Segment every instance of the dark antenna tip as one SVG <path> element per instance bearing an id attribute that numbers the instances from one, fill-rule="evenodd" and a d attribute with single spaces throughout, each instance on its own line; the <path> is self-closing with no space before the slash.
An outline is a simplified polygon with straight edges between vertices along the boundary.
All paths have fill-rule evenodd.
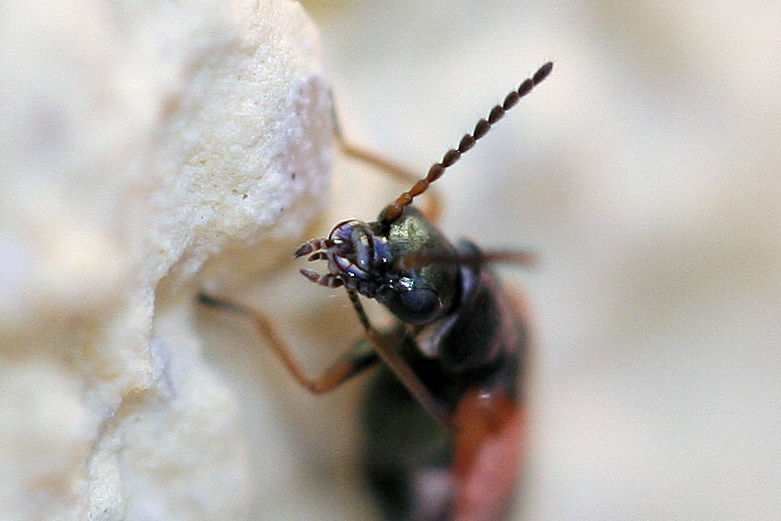
<path id="1" fill-rule="evenodd" d="M 533 76 L 533 81 L 535 85 L 543 81 L 552 71 L 553 66 L 553 62 L 549 61 L 539 68 L 537 72 Z"/>
<path id="2" fill-rule="evenodd" d="M 529 93 L 534 87 L 548 77 L 553 67 L 553 62 L 549 61 L 539 68 L 533 76 L 523 81 L 517 89 L 510 92 L 505 98 L 502 104 L 495 106 L 490 112 L 487 119 L 481 119 L 475 126 L 471 134 L 465 134 L 461 139 L 457 148 L 448 150 L 444 155 L 441 161 L 432 165 L 426 176 L 418 181 L 407 191 L 403 193 L 392 203 L 388 207 L 381 220 L 382 224 L 386 226 L 396 221 L 402 214 L 405 207 L 411 204 L 415 197 L 425 192 L 431 184 L 442 176 L 445 170 L 457 162 L 463 154 L 472 148 L 477 140 L 483 137 L 498 120 L 523 97 Z"/>

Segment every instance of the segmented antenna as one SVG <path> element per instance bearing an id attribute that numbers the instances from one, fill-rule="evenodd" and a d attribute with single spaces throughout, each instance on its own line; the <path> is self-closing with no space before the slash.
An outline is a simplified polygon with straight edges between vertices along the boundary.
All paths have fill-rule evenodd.
<path id="1" fill-rule="evenodd" d="M 518 88 L 507 95 L 501 105 L 497 105 L 491 110 L 487 119 L 481 119 L 476 125 L 472 133 L 464 135 L 460 141 L 457 149 L 450 149 L 444 155 L 441 161 L 431 166 L 426 176 L 418 181 L 407 191 L 401 194 L 388 208 L 383 217 L 382 222 L 386 225 L 393 223 L 402 215 L 403 208 L 411 204 L 414 198 L 427 190 L 430 184 L 440 178 L 447 168 L 451 166 L 460 159 L 461 155 L 473 147 L 476 141 L 485 135 L 495 123 L 503 117 L 506 111 L 513 107 L 517 102 L 550 74 L 553 66 L 553 62 L 548 62 L 538 69 L 536 73 L 522 82 Z"/>

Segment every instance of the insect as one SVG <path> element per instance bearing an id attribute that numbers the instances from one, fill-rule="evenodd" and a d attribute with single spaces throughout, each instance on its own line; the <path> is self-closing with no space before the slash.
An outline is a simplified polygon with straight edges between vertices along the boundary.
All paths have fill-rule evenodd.
<path id="1" fill-rule="evenodd" d="M 299 270 L 307 279 L 321 286 L 345 288 L 367 338 L 345 353 L 321 378 L 309 379 L 268 317 L 243 305 L 204 294 L 198 298 L 204 304 L 249 317 L 295 379 L 315 393 L 327 391 L 382 360 L 382 368 L 373 381 L 366 400 L 363 417 L 366 442 L 362 456 L 365 476 L 387 520 L 456 521 L 500 520 L 511 502 L 523 455 L 524 421 L 522 379 L 528 335 L 525 313 L 513 296 L 505 291 L 489 266 L 495 262 L 529 263 L 530 256 L 522 252 L 485 252 L 465 239 L 452 244 L 413 202 L 523 97 L 551 73 L 550 61 L 513 91 L 452 148 L 427 173 L 381 212 L 375 222 L 348 220 L 337 224 L 326 238 L 311 239 L 299 247 L 293 256 L 328 265 L 325 274 L 308 269 Z M 395 324 L 387 330 L 379 330 L 371 324 L 361 302 L 361 296 L 378 301 L 395 317 Z M 393 164 L 343 144 L 345 151 L 383 168 L 394 170 Z"/>

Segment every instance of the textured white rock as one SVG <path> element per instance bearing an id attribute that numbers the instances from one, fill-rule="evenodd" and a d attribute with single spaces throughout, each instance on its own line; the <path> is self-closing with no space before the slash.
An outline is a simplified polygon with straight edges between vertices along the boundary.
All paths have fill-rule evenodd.
<path id="1" fill-rule="evenodd" d="M 236 0 L 123 4 L 95 1 L 64 5 L 25 1 L 6 5 L 0 29 L 0 272 L 0 519 L 244 519 L 250 506 L 246 447 L 236 419 L 236 401 L 203 359 L 191 317 L 196 278 L 209 258 L 231 249 L 236 260 L 209 271 L 209 278 L 230 282 L 226 266 L 235 267 L 250 256 L 261 264 L 273 262 L 276 251 L 287 252 L 319 209 L 312 196 L 324 189 L 331 162 L 331 104 L 321 71 L 317 32 L 297 3 L 285 0 L 256 2 Z M 233 278 L 248 276 L 246 265 Z"/>

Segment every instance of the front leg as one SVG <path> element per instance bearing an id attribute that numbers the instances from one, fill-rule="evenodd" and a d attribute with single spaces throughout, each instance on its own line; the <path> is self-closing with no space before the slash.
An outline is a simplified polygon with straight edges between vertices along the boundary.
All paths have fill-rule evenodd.
<path id="1" fill-rule="evenodd" d="M 281 336 L 273 322 L 264 314 L 247 306 L 211 296 L 201 292 L 198 296 L 198 302 L 213 308 L 225 311 L 247 318 L 256 328 L 298 383 L 312 392 L 318 394 L 324 393 L 333 389 L 350 378 L 372 366 L 379 360 L 375 351 L 368 349 L 365 341 L 358 342 L 354 347 L 343 354 L 324 374 L 317 378 L 310 378 L 304 371 L 288 345 Z"/>
<path id="2" fill-rule="evenodd" d="M 399 182 L 406 185 L 411 185 L 419 181 L 419 175 L 414 171 L 380 154 L 352 143 L 344 135 L 335 110 L 332 114 L 334 125 L 334 132 L 337 144 L 342 153 L 385 173 L 390 177 Z M 428 200 L 422 209 L 427 218 L 433 222 L 438 221 L 442 211 L 442 204 L 436 192 L 430 192 Z"/>
<path id="3" fill-rule="evenodd" d="M 348 290 L 348 294 L 361 323 L 366 331 L 368 339 L 373 345 L 375 351 L 383 361 L 395 375 L 401 383 L 429 414 L 447 429 L 452 429 L 451 417 L 443 405 L 434 396 L 400 353 L 398 347 L 402 337 L 389 340 L 388 336 L 383 334 L 372 326 L 356 292 Z M 408 341 L 415 343 L 414 339 L 407 337 Z"/>

